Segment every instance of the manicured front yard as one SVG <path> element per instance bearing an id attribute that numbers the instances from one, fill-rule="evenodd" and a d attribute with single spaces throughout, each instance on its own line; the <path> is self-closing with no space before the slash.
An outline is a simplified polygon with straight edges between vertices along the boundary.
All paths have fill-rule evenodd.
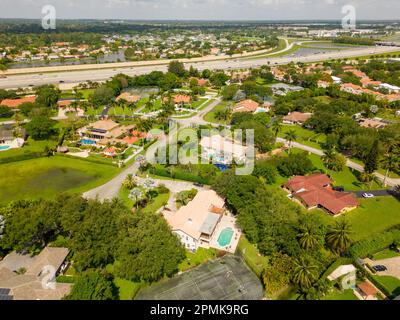
<path id="1" fill-rule="evenodd" d="M 204 116 L 204 120 L 209 122 L 216 123 L 226 124 L 228 122 L 225 120 L 216 119 L 216 113 L 219 111 L 224 111 L 229 107 L 229 103 L 225 101 L 223 101 L 212 110 L 209 112 Z"/>
<path id="2" fill-rule="evenodd" d="M 356 241 L 365 239 L 374 234 L 382 232 L 391 227 L 400 224 L 400 202 L 396 199 L 392 197 L 379 197 L 371 199 L 360 199 L 361 207 L 349 212 L 345 215 L 347 220 L 350 222 L 353 232 L 352 238 Z M 314 210 L 310 213 L 319 215 L 326 224 L 331 225 L 337 219 L 320 210 Z"/>
<path id="3" fill-rule="evenodd" d="M 400 255 L 400 253 L 395 251 L 388 248 L 384 250 L 377 253 L 373 255 L 373 260 L 378 260 L 387 259 L 395 257 L 399 257 Z"/>
<path id="4" fill-rule="evenodd" d="M 283 125 L 282 129 L 279 133 L 278 136 L 282 138 L 285 138 L 285 134 L 291 130 L 295 132 L 297 137 L 296 142 L 312 147 L 317 149 L 321 149 L 321 145 L 320 144 L 325 142 L 327 137 L 323 134 L 319 134 L 314 132 L 314 131 L 306 129 L 298 125 Z"/>
<path id="5" fill-rule="evenodd" d="M 378 282 L 383 286 L 384 286 L 389 293 L 391 293 L 391 295 L 396 296 L 400 295 L 400 279 L 394 277 L 388 276 L 383 276 L 373 275 L 374 280 Z"/>
<path id="6" fill-rule="evenodd" d="M 58 156 L 35 159 L 4 164 L 0 164 L 0 170 L 2 174 L 0 181 L 0 203 L 6 203 L 13 200 L 27 199 L 50 198 L 54 197 L 58 193 L 67 191 L 80 193 L 102 184 L 109 180 L 119 172 L 118 168 L 109 165 L 95 164 L 91 162 L 79 159 L 74 159 Z"/>
<path id="7" fill-rule="evenodd" d="M 147 204 L 145 208 L 139 209 L 143 212 L 148 213 L 153 213 L 157 211 L 159 209 L 167 204 L 170 196 L 170 193 L 166 193 L 164 194 L 159 194 Z M 119 192 L 119 197 L 125 204 L 128 208 L 133 208 L 135 202 L 130 199 L 129 198 L 130 190 L 127 189 L 123 187 L 122 186 Z"/>

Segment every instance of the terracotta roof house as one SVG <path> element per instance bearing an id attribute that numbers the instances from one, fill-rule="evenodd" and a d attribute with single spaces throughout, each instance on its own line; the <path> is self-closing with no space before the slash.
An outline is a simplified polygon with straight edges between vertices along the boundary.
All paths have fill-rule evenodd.
<path id="1" fill-rule="evenodd" d="M 197 78 L 194 77 L 189 80 L 193 80 L 193 79 L 197 81 L 197 85 L 200 86 L 207 86 L 209 82 L 207 79 Z"/>
<path id="2" fill-rule="evenodd" d="M 70 290 L 70 284 L 55 283 L 50 280 L 45 278 L 53 270 L 55 273 L 54 277 L 64 270 L 65 266 L 65 260 L 69 252 L 68 248 L 62 248 L 46 247 L 37 257 L 24 257 L 13 253 L 5 257 L 0 264 L 0 300 L 61 300 Z M 22 266 L 20 261 L 24 261 L 23 266 L 27 271 L 23 274 L 17 274 L 15 269 Z"/>
<path id="3" fill-rule="evenodd" d="M 352 210 L 359 206 L 358 200 L 350 193 L 334 191 L 331 187 L 332 181 L 326 174 L 314 174 L 309 176 L 297 176 L 289 180 L 283 187 L 292 194 L 293 198 L 299 200 L 306 208 L 311 209 L 320 208 L 324 209 L 329 213 L 335 216 L 339 215 Z"/>
<path id="4" fill-rule="evenodd" d="M 187 104 L 191 103 L 191 99 L 192 100 L 190 96 L 186 95 L 182 95 L 178 94 L 180 95 L 175 95 L 173 98 L 174 105 L 175 104 Z"/>
<path id="5" fill-rule="evenodd" d="M 248 100 L 244 100 L 236 104 L 233 110 L 234 113 L 243 112 L 255 112 L 259 106 L 259 103 L 256 102 L 250 99 L 246 99 Z"/>
<path id="6" fill-rule="evenodd" d="M 124 100 L 130 103 L 134 103 L 138 102 L 141 98 L 141 97 L 137 95 L 133 95 L 127 92 L 123 92 L 125 93 L 121 93 L 116 99 L 117 102 L 123 100 Z"/>
<path id="7" fill-rule="evenodd" d="M 378 293 L 379 292 L 375 286 L 373 284 L 368 281 L 367 281 L 357 284 L 357 293 L 359 293 L 364 300 L 377 300 L 376 296 Z"/>
<path id="8" fill-rule="evenodd" d="M 35 103 L 36 99 L 36 96 L 30 96 L 26 97 L 17 99 L 8 99 L 2 100 L 0 105 L 2 106 L 6 106 L 12 108 L 18 108 L 21 104 L 26 103 Z"/>
<path id="9" fill-rule="evenodd" d="M 108 157 L 115 157 L 116 155 L 116 149 L 113 147 L 109 147 L 111 148 L 106 148 L 103 152 L 104 155 Z"/>
<path id="10" fill-rule="evenodd" d="M 313 114 L 311 113 L 292 112 L 283 118 L 283 123 L 288 124 L 297 124 L 302 125 L 309 119 L 310 119 Z"/>

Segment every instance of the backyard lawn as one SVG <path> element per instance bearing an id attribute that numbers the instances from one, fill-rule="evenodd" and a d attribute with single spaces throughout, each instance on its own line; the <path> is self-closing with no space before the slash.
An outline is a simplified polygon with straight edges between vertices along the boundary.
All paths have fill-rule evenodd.
<path id="1" fill-rule="evenodd" d="M 29 138 L 28 138 L 23 147 L 24 148 L 12 149 L 6 151 L 0 152 L 0 164 L 3 163 L 7 162 L 7 158 L 12 158 L 21 156 L 22 158 L 24 155 L 28 156 L 29 154 L 38 153 L 43 153 L 44 150 L 46 146 L 50 148 L 54 148 L 56 144 L 56 141 L 34 141 L 33 139 Z"/>
<path id="2" fill-rule="evenodd" d="M 217 250 L 213 249 L 198 248 L 198 249 L 195 253 L 189 252 L 191 251 L 186 251 L 186 258 L 179 266 L 179 271 L 185 271 L 189 269 L 193 268 L 217 257 Z"/>
<path id="3" fill-rule="evenodd" d="M 238 245 L 237 250 L 243 258 L 247 264 L 253 271 L 258 277 L 260 277 L 265 268 L 268 266 L 268 258 L 260 254 L 257 248 L 247 240 L 244 234 L 240 239 Z"/>
<path id="4" fill-rule="evenodd" d="M 59 156 L 54 156 L 10 163 L 0 165 L 0 171 L 5 173 L 0 181 L 0 203 L 6 203 L 13 200 L 47 198 L 51 198 L 61 192 L 67 191 L 80 193 L 100 185 L 111 179 L 115 175 L 119 172 L 118 168 L 109 165 L 95 164 L 91 162 L 79 159 L 75 159 Z"/>
<path id="5" fill-rule="evenodd" d="M 324 297 L 323 300 L 358 300 L 358 299 L 353 292 L 352 288 L 344 291 L 335 290 L 335 292 L 330 294 L 330 295 Z"/>

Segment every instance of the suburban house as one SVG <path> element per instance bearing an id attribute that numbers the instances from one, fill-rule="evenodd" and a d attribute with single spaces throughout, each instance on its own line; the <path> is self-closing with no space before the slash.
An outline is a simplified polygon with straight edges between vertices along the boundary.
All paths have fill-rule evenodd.
<path id="1" fill-rule="evenodd" d="M 0 144 L 3 148 L 0 149 L 0 151 L 9 149 L 18 148 L 22 147 L 24 145 L 26 137 L 26 132 L 24 128 L 21 128 L 19 134 L 21 136 L 17 137 L 15 135 L 15 131 L 11 129 L 7 129 L 0 127 Z M 8 147 L 7 149 L 5 148 Z"/>
<path id="2" fill-rule="evenodd" d="M 35 103 L 36 99 L 36 96 L 27 96 L 27 97 L 16 99 L 6 99 L 2 100 L 0 104 L 1 106 L 5 106 L 16 109 L 17 108 L 21 105 L 25 103 Z"/>
<path id="3" fill-rule="evenodd" d="M 250 99 L 246 99 L 248 100 L 244 100 L 236 104 L 233 110 L 233 113 L 244 112 L 249 112 L 253 113 L 256 112 L 259 107 L 259 103 Z"/>
<path id="4" fill-rule="evenodd" d="M 357 284 L 356 288 L 353 292 L 362 300 L 378 300 L 376 296 L 377 295 L 379 291 L 378 290 L 372 283 L 368 281 L 364 281 L 364 282 Z"/>
<path id="5" fill-rule="evenodd" d="M 216 192 L 212 190 L 199 191 L 193 200 L 175 212 L 164 210 L 163 215 L 173 231 L 179 238 L 183 245 L 189 250 L 195 252 L 199 247 L 210 248 L 210 247 L 231 252 L 235 250 L 240 237 L 240 232 L 235 225 L 235 218 L 226 212 L 224 200 L 218 196 Z M 224 236 L 221 240 L 221 232 Z"/>
<path id="6" fill-rule="evenodd" d="M 304 88 L 300 86 L 289 85 L 284 83 L 277 83 L 279 84 L 274 84 L 270 86 L 274 94 L 283 96 L 287 94 L 289 92 L 296 92 L 304 90 Z"/>
<path id="7" fill-rule="evenodd" d="M 232 164 L 234 160 L 237 163 L 244 163 L 246 160 L 246 146 L 239 144 L 232 140 L 227 138 L 220 135 L 215 135 L 208 137 L 203 137 L 200 142 L 200 146 L 202 147 L 202 152 L 201 156 L 205 159 L 211 160 L 215 163 Z"/>
<path id="8" fill-rule="evenodd" d="M 317 86 L 320 88 L 327 88 L 333 83 L 325 81 L 321 80 L 320 80 L 317 82 Z"/>
<path id="9" fill-rule="evenodd" d="M 286 74 L 285 72 L 278 68 L 273 68 L 272 67 L 271 72 L 276 80 L 280 81 L 284 81 L 285 79 L 285 74 Z"/>
<path id="10" fill-rule="evenodd" d="M 187 104 L 191 103 L 192 99 L 189 95 L 184 95 L 178 94 L 173 97 L 173 100 L 174 104 L 179 105 Z"/>
<path id="11" fill-rule="evenodd" d="M 128 92 L 123 92 L 125 93 L 121 93 L 116 99 L 117 102 L 121 101 L 125 101 L 129 103 L 134 103 L 138 102 L 141 98 L 140 96 L 136 95 L 132 95 L 132 94 Z"/>
<path id="12" fill-rule="evenodd" d="M 84 144 L 96 144 L 105 145 L 108 143 L 112 143 L 123 142 L 122 137 L 129 134 L 129 132 L 135 128 L 135 125 L 123 126 L 117 123 L 110 119 L 104 119 L 88 125 L 82 128 L 78 129 L 77 133 L 82 138 L 81 142 Z"/>
<path id="13" fill-rule="evenodd" d="M 39 255 L 32 257 L 28 255 L 24 255 L 14 252 L 6 256 L 0 263 L 0 300 L 60 300 L 70 292 L 70 284 L 54 283 L 54 277 L 65 271 L 66 267 L 65 260 L 69 253 L 68 248 L 45 247 Z M 56 274 L 51 274 L 52 271 Z M 26 272 L 19 272 L 23 270 Z"/>
<path id="14" fill-rule="evenodd" d="M 388 124 L 388 123 L 383 121 L 379 119 L 372 119 L 366 118 L 362 118 L 358 120 L 359 125 L 362 127 L 368 128 L 381 129 L 385 128 Z"/>
<path id="15" fill-rule="evenodd" d="M 288 124 L 295 125 L 293 124 L 303 125 L 309 119 L 310 119 L 313 114 L 311 113 L 291 112 L 293 113 L 289 113 L 287 116 L 283 117 L 283 122 L 284 124 Z"/>
<path id="16" fill-rule="evenodd" d="M 340 192 L 333 190 L 331 186 L 332 182 L 328 176 L 324 174 L 314 174 L 309 176 L 296 176 L 289 180 L 283 187 L 287 191 L 290 193 L 292 198 L 299 201 L 309 210 L 317 208 L 320 208 L 325 210 L 332 215 L 337 216 L 352 210 L 359 206 L 359 202 L 352 193 Z"/>

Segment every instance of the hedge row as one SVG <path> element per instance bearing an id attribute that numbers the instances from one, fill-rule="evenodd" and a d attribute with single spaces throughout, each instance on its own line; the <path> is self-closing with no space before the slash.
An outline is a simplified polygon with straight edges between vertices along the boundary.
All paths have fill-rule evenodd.
<path id="1" fill-rule="evenodd" d="M 382 233 L 378 234 L 367 240 L 360 241 L 355 244 L 349 249 L 349 253 L 354 257 L 364 258 L 375 253 L 383 250 L 387 248 L 391 245 L 396 241 L 400 241 L 400 225 Z"/>
<path id="2" fill-rule="evenodd" d="M 61 283 L 74 283 L 75 281 L 75 277 L 73 276 L 67 276 L 61 275 L 56 277 L 56 282 Z"/>

